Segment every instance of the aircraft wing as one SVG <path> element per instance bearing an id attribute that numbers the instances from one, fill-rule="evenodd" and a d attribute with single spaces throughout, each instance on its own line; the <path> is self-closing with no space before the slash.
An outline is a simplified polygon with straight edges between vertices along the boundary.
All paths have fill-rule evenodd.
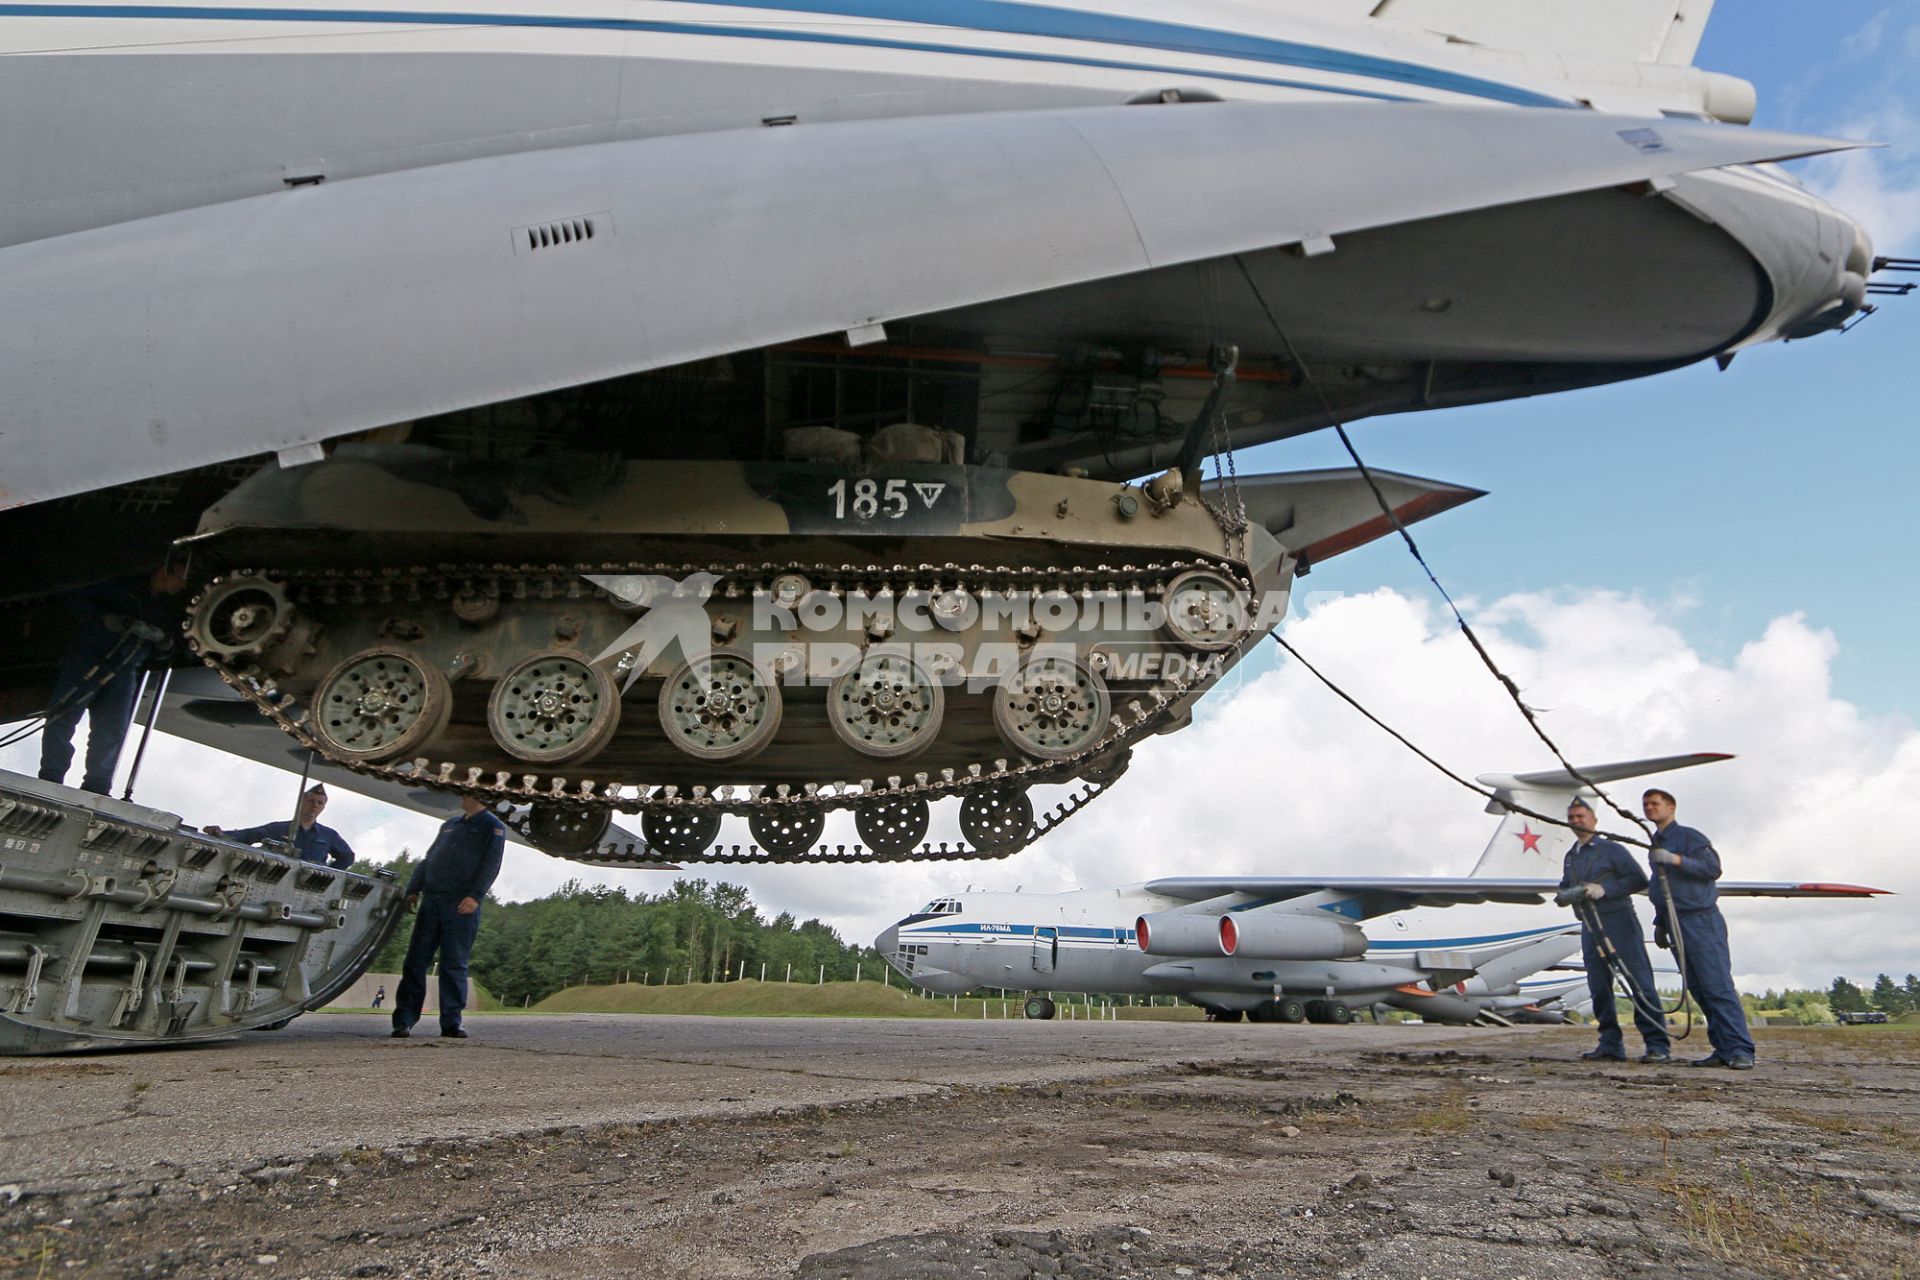
<path id="1" fill-rule="evenodd" d="M 1234 878 L 1180 877 L 1147 882 L 1146 891 L 1193 902 L 1239 893 L 1280 901 L 1321 893 L 1345 893 L 1360 898 L 1367 917 L 1420 906 L 1442 907 L 1491 902 L 1535 904 L 1550 900 L 1558 889 L 1558 880 L 1478 877 L 1438 878 L 1404 877 L 1252 877 Z M 1862 898 L 1890 893 L 1883 889 L 1839 883 L 1748 882 L 1723 880 L 1717 885 L 1722 896 L 1808 898 Z"/>
<path id="2" fill-rule="evenodd" d="M 1288 246 L 1313 255 L 1349 232 L 1580 192 L 1653 183 L 1694 171 L 1844 149 L 1851 143 L 1658 117 L 1628 121 L 1587 111 L 1390 103 L 1227 103 L 994 112 L 732 130 L 546 149 L 328 182 L 12 245 L 0 259 L 0 348 L 0 386 L 7 387 L 7 471 L 0 506 L 25 504 L 275 450 L 289 463 L 311 458 L 319 442 L 357 431 L 820 334 L 877 336 L 876 325 L 1154 269 Z"/>
<path id="3" fill-rule="evenodd" d="M 1357 468 L 1340 468 L 1238 478 L 1236 486 L 1250 518 L 1268 530 L 1308 567 L 1393 532 L 1391 523 L 1380 510 L 1378 500 Z M 1483 490 L 1376 469 L 1370 475 L 1402 524 L 1413 524 L 1484 496 Z M 1207 497 L 1219 499 L 1226 489 L 1220 481 L 1209 481 L 1202 488 Z"/>

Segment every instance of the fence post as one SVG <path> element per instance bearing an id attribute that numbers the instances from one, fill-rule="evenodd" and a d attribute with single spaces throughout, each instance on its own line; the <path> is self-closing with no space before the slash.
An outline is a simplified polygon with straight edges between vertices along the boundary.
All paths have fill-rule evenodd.
<path id="1" fill-rule="evenodd" d="M 789 983 L 791 982 L 791 977 L 792 965 L 790 961 L 786 968 L 786 974 L 785 981 Z"/>
<path id="2" fill-rule="evenodd" d="M 763 961 L 760 971 L 760 981 L 765 982 L 766 978 L 766 963 Z"/>
<path id="3" fill-rule="evenodd" d="M 744 980 L 745 963 L 744 958 L 739 965 L 738 980 Z"/>
<path id="4" fill-rule="evenodd" d="M 819 965 L 819 973 L 817 981 L 817 984 L 822 985 L 824 984 L 824 964 Z"/>
<path id="5" fill-rule="evenodd" d="M 861 962 L 856 962 L 856 983 L 861 981 L 862 967 Z"/>

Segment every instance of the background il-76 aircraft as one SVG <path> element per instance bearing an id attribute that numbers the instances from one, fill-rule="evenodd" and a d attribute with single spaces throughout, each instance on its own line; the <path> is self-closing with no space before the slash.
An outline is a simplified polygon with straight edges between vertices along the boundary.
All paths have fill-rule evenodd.
<path id="1" fill-rule="evenodd" d="M 1851 144 L 1750 130 L 1751 86 L 1691 65 L 1711 0 L 769 0 L 411 0 L 410 4 L 26 2 L 0 4 L 0 600 L 0 718 L 44 708 L 66 624 L 52 593 L 111 573 L 144 571 L 178 538 L 191 550 L 187 647 L 290 745 L 390 788 L 470 793 L 519 807 L 542 847 L 597 859 L 703 856 L 737 816 L 764 859 L 811 856 L 831 810 L 851 810 L 867 851 L 912 857 L 936 802 L 959 800 L 960 853 L 1004 854 L 1044 830 L 1026 796 L 1036 783 L 1111 783 L 1137 740 L 1185 724 L 1195 699 L 1266 633 L 1295 574 L 1385 529 L 1371 490 L 1348 472 L 1236 478 L 1218 455 L 1350 419 L 1578 389 L 1838 328 L 1859 310 L 1876 263 L 1867 232 L 1770 163 Z M 1390 476 L 1383 500 L 1412 520 L 1473 497 L 1460 487 Z M 606 840 L 613 810 L 639 811 L 646 848 Z"/>
<path id="2" fill-rule="evenodd" d="M 1564 910 L 1539 905 L 1553 894 L 1570 837 L 1506 807 L 1558 813 L 1575 794 L 1594 795 L 1564 770 L 1478 778 L 1496 797 L 1487 808 L 1503 818 L 1470 877 L 1176 877 L 1127 886 L 1055 894 L 969 893 L 938 899 L 882 932 L 874 945 L 908 979 L 934 991 L 1003 990 L 1177 996 L 1229 1020 L 1350 1022 L 1354 1010 L 1382 1004 L 1446 1022 L 1500 1021 L 1581 979 L 1555 979 L 1537 993 L 1523 992 L 1522 980 L 1580 951 L 1579 929 Z M 1727 897 L 1868 897 L 1884 891 L 1851 885 L 1721 881 L 1718 890 Z M 1695 754 L 1588 767 L 1580 772 L 1600 783 L 1728 759 L 1725 755 Z M 1027 1001 L 1028 1017 L 1052 1017 L 1053 1002 L 1042 995 Z"/>

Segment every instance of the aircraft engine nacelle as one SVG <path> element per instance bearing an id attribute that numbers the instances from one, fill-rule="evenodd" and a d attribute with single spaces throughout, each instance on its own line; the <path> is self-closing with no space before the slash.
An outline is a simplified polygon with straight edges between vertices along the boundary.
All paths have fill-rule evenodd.
<path id="1" fill-rule="evenodd" d="M 1142 915 L 1135 921 L 1136 942 L 1142 952 L 1153 955 L 1199 957 L 1220 955 L 1219 915 L 1200 911 L 1170 911 Z"/>
<path id="2" fill-rule="evenodd" d="M 1321 914 L 1257 913 L 1240 915 L 1226 914 L 1218 917 L 1217 944 L 1221 954 L 1231 957 L 1281 961 L 1355 958 L 1364 955 L 1369 946 L 1365 933 L 1350 921 Z"/>

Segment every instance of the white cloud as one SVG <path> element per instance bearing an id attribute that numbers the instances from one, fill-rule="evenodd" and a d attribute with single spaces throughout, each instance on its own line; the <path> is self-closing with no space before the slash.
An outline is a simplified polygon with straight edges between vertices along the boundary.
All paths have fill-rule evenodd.
<path id="1" fill-rule="evenodd" d="M 1920 22 L 1910 22 L 1896 30 L 1893 26 L 1910 7 L 1890 5 L 1878 11 L 1843 43 L 1844 57 L 1819 71 L 1816 77 L 1829 86 L 1829 105 L 1807 114 L 1806 127 L 1836 136 L 1885 143 L 1884 147 L 1817 158 L 1807 163 L 1806 176 L 1810 186 L 1838 207 L 1857 217 L 1873 236 L 1878 253 L 1905 256 L 1920 251 L 1920 129 L 1920 91 L 1909 72 L 1911 58 L 1920 51 Z"/>
<path id="2" fill-rule="evenodd" d="M 1513 594 L 1474 613 L 1483 638 L 1578 764 L 1705 750 L 1737 752 L 1738 760 L 1672 776 L 1684 820 L 1713 836 L 1733 879 L 1854 881 L 1920 894 L 1920 869 L 1898 816 L 1920 795 L 1920 731 L 1902 719 L 1875 719 L 1831 695 L 1829 673 L 1838 642 L 1797 615 L 1780 617 L 1724 664 L 1703 658 L 1674 623 L 1674 606 L 1603 592 Z M 1054 834 L 1006 862 L 897 867 L 759 869 L 691 868 L 688 875 L 745 882 L 764 911 L 822 917 L 859 942 L 922 901 L 969 885 L 1046 891 L 1180 874 L 1465 874 L 1492 831 L 1478 801 L 1421 763 L 1290 664 L 1208 698 L 1193 728 L 1145 744 L 1122 782 Z M 1286 632 L 1305 655 L 1391 723 L 1462 773 L 1551 768 L 1552 763 L 1446 617 L 1422 601 L 1382 591 L 1320 600 Z M 1824 984 L 1841 971 L 1859 979 L 1920 970 L 1920 938 L 1907 897 L 1868 903 L 1739 902 L 1728 906 L 1738 973 L 1747 987 Z M 150 749 L 139 796 L 199 822 L 261 822 L 290 809 L 296 778 L 167 738 Z M 435 822 L 336 791 L 326 819 L 373 857 L 426 845 Z M 514 848 L 496 891 L 509 900 L 542 895 L 571 877 L 658 893 L 668 884 L 662 873 L 600 871 Z M 32 772 L 33 754 L 27 744 L 0 752 L 0 766 Z M 828 841 L 854 843 L 850 821 L 829 827 Z"/>
<path id="3" fill-rule="evenodd" d="M 1810 187 L 1830 203 L 1857 219 L 1873 237 L 1876 254 L 1910 257 L 1920 246 L 1920 151 L 1911 140 L 1920 135 L 1920 117 L 1896 102 L 1868 116 L 1852 119 L 1831 130 L 1836 136 L 1890 142 L 1890 146 L 1844 152 L 1810 161 L 1805 177 Z"/>

